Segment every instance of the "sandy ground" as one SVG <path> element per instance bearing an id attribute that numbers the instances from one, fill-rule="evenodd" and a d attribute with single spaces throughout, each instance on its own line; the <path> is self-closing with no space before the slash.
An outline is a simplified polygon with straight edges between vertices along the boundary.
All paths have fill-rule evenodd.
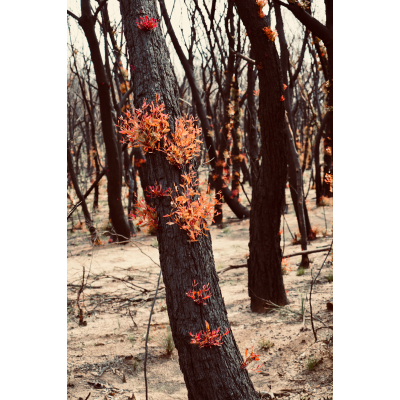
<path id="1" fill-rule="evenodd" d="M 148 257 L 158 263 L 157 239 L 143 230 L 134 238 L 132 243 L 124 246 L 108 242 L 108 237 L 102 236 L 103 245 L 92 247 L 85 231 L 77 230 L 68 234 L 67 338 L 68 352 L 68 399 L 86 399 L 90 391 L 89 399 L 144 400 L 145 396 L 143 367 L 145 336 L 151 305 L 160 268 Z M 309 319 L 303 320 L 296 314 L 276 310 L 264 315 L 250 312 L 250 300 L 247 293 L 247 268 L 238 268 L 220 274 L 220 283 L 233 333 L 243 355 L 247 347 L 260 354 L 260 361 L 249 366 L 250 376 L 256 390 L 264 392 L 263 399 L 283 397 L 296 400 L 333 399 L 333 348 L 332 329 L 318 329 L 319 342 L 315 343 Z M 157 298 L 151 322 L 147 374 L 150 399 L 187 399 L 187 392 L 179 365 L 176 348 L 169 356 L 159 342 L 168 324 L 164 291 L 160 290 Z M 249 231 L 249 220 L 238 221 L 224 203 L 224 228 L 211 227 L 215 264 L 218 272 L 230 265 L 244 264 L 248 253 Z M 313 291 L 313 315 L 320 320 L 315 322 L 315 327 L 333 326 L 333 312 L 327 310 L 327 302 L 333 300 L 333 287 L 326 277 L 334 271 L 329 261 L 323 268 Z M 301 300 L 309 290 L 311 268 L 301 276 L 295 275 L 301 256 L 289 258 L 290 272 L 283 277 L 290 304 L 284 308 L 299 312 Z M 309 242 L 309 249 L 330 245 L 332 238 L 332 206 L 315 208 L 315 192 L 310 190 L 308 207 L 311 223 L 323 230 L 327 227 L 327 237 L 319 234 L 316 240 Z M 77 297 L 84 270 L 87 286 L 79 298 L 86 326 L 78 326 Z M 96 218 L 97 226 L 104 229 L 106 222 L 106 196 L 100 196 L 101 211 Z M 300 251 L 300 246 L 291 244 L 291 237 L 285 224 L 284 255 Z M 326 257 L 327 251 L 310 255 L 314 275 Z M 285 217 L 292 233 L 298 230 L 293 208 L 289 205 L 289 212 Z M 260 348 L 261 339 L 275 344 L 270 350 Z M 306 366 L 312 358 L 320 361 L 311 372 Z M 250 370 L 262 362 L 261 373 Z M 78 226 L 78 216 L 74 215 L 73 225 Z M 287 188 L 287 200 L 290 205 L 289 192 Z M 247 195 L 252 190 L 246 187 Z"/>

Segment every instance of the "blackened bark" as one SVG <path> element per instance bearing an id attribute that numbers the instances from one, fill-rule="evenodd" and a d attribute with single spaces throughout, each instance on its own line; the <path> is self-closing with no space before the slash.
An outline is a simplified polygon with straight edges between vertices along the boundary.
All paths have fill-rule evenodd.
<path id="1" fill-rule="evenodd" d="M 268 300 L 280 305 L 288 304 L 284 287 L 281 269 L 282 252 L 280 246 L 280 220 L 285 202 L 285 190 L 287 171 L 287 140 L 285 132 L 286 128 L 284 103 L 280 99 L 284 94 L 282 80 L 280 74 L 280 62 L 274 43 L 269 40 L 262 30 L 267 24 L 266 18 L 261 19 L 257 17 L 258 9 L 256 3 L 249 0 L 236 0 L 235 4 L 239 15 L 246 28 L 259 72 L 260 86 L 259 109 L 259 118 L 261 130 L 261 164 L 258 176 L 253 186 L 250 222 L 250 254 L 248 262 L 249 280 L 249 295 L 251 299 L 251 310 L 258 312 L 266 312 L 264 300 Z"/>
<path id="2" fill-rule="evenodd" d="M 85 34 L 90 50 L 95 72 L 99 97 L 103 136 L 106 150 L 107 160 L 107 175 L 108 183 L 107 187 L 108 193 L 108 200 L 110 215 L 115 232 L 125 238 L 130 238 L 130 229 L 126 218 L 125 217 L 121 198 L 122 176 L 121 162 L 118 150 L 114 124 L 112 118 L 108 79 L 107 79 L 102 60 L 99 46 L 94 28 L 94 23 L 89 0 L 81 0 L 81 9 L 82 15 L 79 19 L 79 23 Z M 119 236 L 117 240 L 122 240 Z"/>
<path id="3" fill-rule="evenodd" d="M 199 237 L 198 242 L 189 243 L 187 234 L 176 225 L 167 226 L 168 219 L 163 217 L 171 212 L 170 198 L 155 198 L 160 229 L 157 232 L 161 267 L 166 290 L 167 308 L 174 342 L 178 352 L 180 365 L 188 391 L 188 399 L 195 400 L 258 399 L 258 397 L 246 370 L 240 368 L 242 357 L 231 332 L 223 338 L 223 346 L 201 349 L 190 343 L 190 332 L 196 333 L 205 328 L 205 319 L 209 323 L 212 329 L 221 328 L 221 333 L 230 328 L 225 306 L 218 283 L 218 277 L 215 270 L 210 234 Z M 180 115 L 178 100 L 179 93 L 176 79 L 173 73 L 168 50 L 160 28 L 148 32 L 139 30 L 135 22 L 140 15 L 146 15 L 154 18 L 158 17 L 155 0 L 121 0 L 120 4 L 130 58 L 134 60 L 136 73 L 133 84 L 134 104 L 136 108 L 142 107 L 145 97 L 149 103 L 155 100 L 157 93 L 161 96 L 159 101 L 165 104 L 166 111 L 170 116 L 169 122 L 172 131 L 175 126 L 175 121 Z M 156 181 L 166 188 L 182 183 L 181 173 L 187 171 L 186 166 L 181 170 L 169 164 L 162 152 L 147 153 L 147 175 L 150 182 Z M 199 306 L 185 295 L 194 279 L 201 284 L 210 283 L 212 297 L 206 306 Z"/>

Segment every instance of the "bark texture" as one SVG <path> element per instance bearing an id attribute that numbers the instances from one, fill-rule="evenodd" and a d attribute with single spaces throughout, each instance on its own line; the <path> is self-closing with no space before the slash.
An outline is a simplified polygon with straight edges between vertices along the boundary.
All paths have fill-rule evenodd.
<path id="1" fill-rule="evenodd" d="M 166 225 L 169 219 L 162 217 L 171 212 L 170 198 L 155 198 L 160 229 L 157 233 L 159 245 L 160 263 L 166 290 L 166 299 L 172 334 L 179 356 L 180 367 L 184 376 L 190 400 L 257 399 L 258 397 L 246 370 L 240 368 L 242 357 L 231 332 L 222 338 L 224 343 L 221 347 L 201 348 L 190 343 L 189 332 L 196 333 L 205 329 L 205 319 L 215 331 L 219 326 L 222 333 L 230 328 L 225 306 L 218 283 L 218 278 L 215 269 L 210 235 L 199 237 L 199 242 L 189 243 L 187 234 L 176 225 Z M 133 91 L 135 108 L 141 107 L 145 98 L 150 102 L 155 100 L 156 94 L 161 95 L 160 101 L 165 104 L 171 129 L 175 128 L 175 121 L 180 115 L 178 100 L 179 96 L 178 86 L 172 68 L 167 47 L 160 28 L 149 31 L 139 30 L 135 22 L 140 15 L 158 18 L 155 0 L 121 0 L 120 4 L 130 58 L 134 63 Z M 163 153 L 155 152 L 146 154 L 146 170 L 149 183 L 156 181 L 166 188 L 182 183 L 181 175 L 187 168 L 178 169 L 168 163 Z M 189 290 L 194 279 L 201 285 L 210 283 L 212 295 L 206 306 L 196 304 L 184 294 Z"/>
<path id="2" fill-rule="evenodd" d="M 249 295 L 251 299 L 251 310 L 257 312 L 266 312 L 264 300 L 269 300 L 282 306 L 288 303 L 284 287 L 281 269 L 282 252 L 280 246 L 280 219 L 285 203 L 285 189 L 287 169 L 287 140 L 285 132 L 286 127 L 284 102 L 280 99 L 284 94 L 282 80 L 280 74 L 280 63 L 274 42 L 270 41 L 264 33 L 263 28 L 267 26 L 267 18 L 258 18 L 258 8 L 255 2 L 248 0 L 236 0 L 235 4 L 239 15 L 246 28 L 251 44 L 259 74 L 260 86 L 259 109 L 259 117 L 261 132 L 261 162 L 259 173 L 253 186 L 253 192 L 250 219 L 250 254 L 248 262 L 249 278 Z"/>

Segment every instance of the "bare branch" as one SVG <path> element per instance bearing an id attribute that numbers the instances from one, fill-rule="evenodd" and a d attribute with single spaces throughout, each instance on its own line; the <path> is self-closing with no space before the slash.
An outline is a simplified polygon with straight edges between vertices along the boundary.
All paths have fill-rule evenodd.
<path id="1" fill-rule="evenodd" d="M 255 65 L 256 63 L 256 61 L 240 53 L 235 51 L 230 47 L 230 49 L 234 54 L 243 59 Z"/>
<path id="2" fill-rule="evenodd" d="M 79 23 L 79 17 L 78 17 L 73 13 L 71 11 L 67 10 L 67 15 L 71 16 L 72 17 L 78 21 Z"/>
<path id="3" fill-rule="evenodd" d="M 98 14 L 103 6 L 106 4 L 107 0 L 103 0 L 99 5 L 93 16 L 93 19 L 96 20 Z"/>

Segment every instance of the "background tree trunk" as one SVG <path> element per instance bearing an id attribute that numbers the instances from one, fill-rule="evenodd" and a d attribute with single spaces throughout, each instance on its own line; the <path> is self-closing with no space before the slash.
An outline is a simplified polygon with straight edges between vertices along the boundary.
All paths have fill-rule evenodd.
<path id="1" fill-rule="evenodd" d="M 280 62 L 274 43 L 269 40 L 262 29 L 267 26 L 267 18 L 253 17 L 258 14 L 258 8 L 255 2 L 244 0 L 236 0 L 235 2 L 239 16 L 246 28 L 251 44 L 259 71 L 260 88 L 259 107 L 259 118 L 261 130 L 261 163 L 258 176 L 253 186 L 253 191 L 250 215 L 250 253 L 248 261 L 249 291 L 252 311 L 261 313 L 266 312 L 264 300 L 269 300 L 279 305 L 287 305 L 287 299 L 284 287 L 281 269 L 282 252 L 280 246 L 280 220 L 285 202 L 285 189 L 287 173 L 287 140 L 285 132 L 286 127 L 284 103 L 280 100 L 284 92 L 280 72 Z"/>
<path id="2" fill-rule="evenodd" d="M 119 241 L 130 237 L 130 229 L 124 213 L 121 196 L 122 178 L 122 173 L 120 155 L 117 145 L 115 130 L 112 118 L 109 85 L 104 68 L 99 46 L 94 29 L 94 22 L 91 11 L 89 0 L 81 0 L 81 9 L 82 15 L 79 19 L 79 23 L 83 30 L 87 39 L 90 50 L 96 76 L 96 80 L 98 88 L 102 128 L 107 159 L 106 173 L 108 181 L 107 189 L 108 193 L 108 201 L 112 223 L 116 233 L 122 236 L 115 239 Z"/>

